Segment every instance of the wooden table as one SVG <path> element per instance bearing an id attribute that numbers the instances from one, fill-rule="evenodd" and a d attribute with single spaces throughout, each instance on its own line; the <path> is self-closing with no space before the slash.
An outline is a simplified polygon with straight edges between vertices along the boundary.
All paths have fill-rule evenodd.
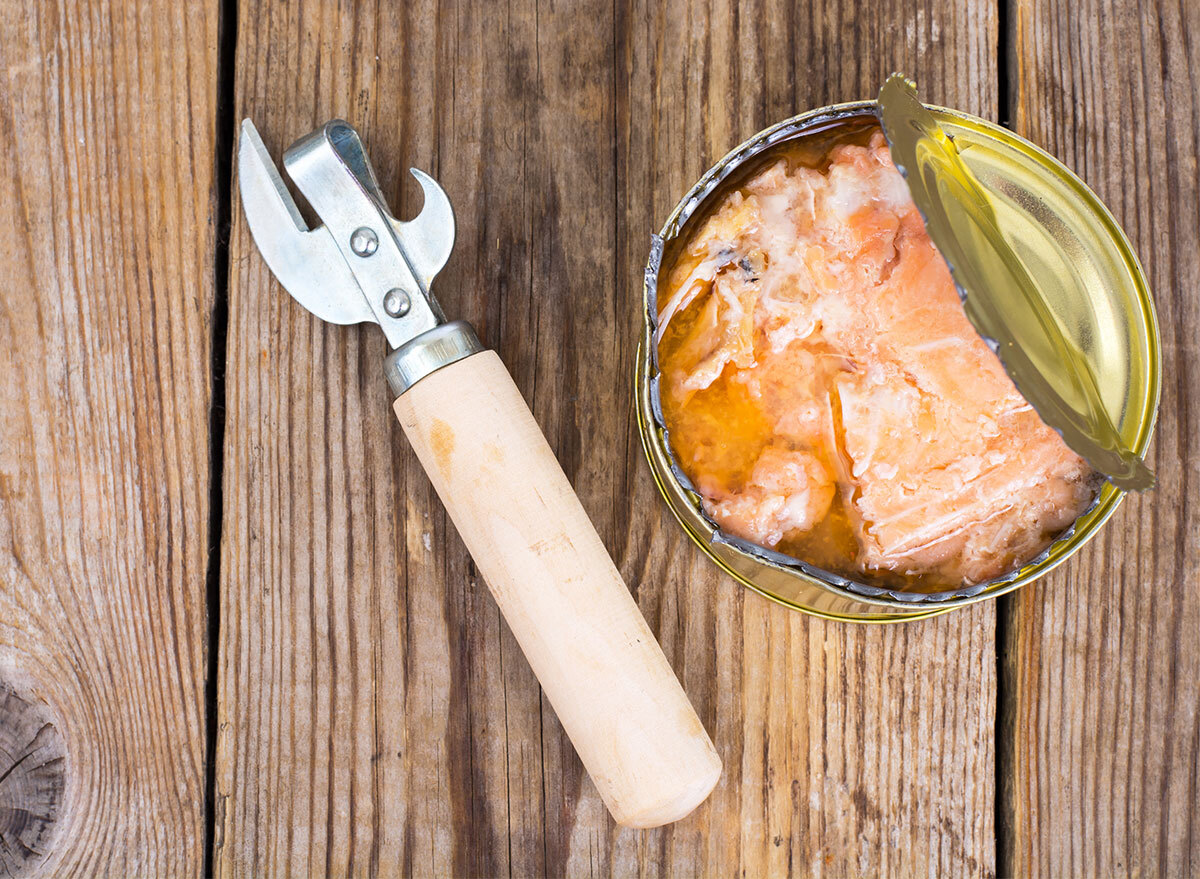
<path id="1" fill-rule="evenodd" d="M 363 2 L 3 0 L 0 4 L 0 648 L 0 875 L 466 875 L 1181 876 L 1200 874 L 1200 186 L 1200 5 L 1192 0 L 939 0 L 636 2 Z M 870 96 L 894 68 L 914 74 L 926 99 L 1003 121 L 1060 157 L 1100 193 L 1130 235 L 1151 279 L 1163 332 L 1165 384 L 1152 462 L 1160 488 L 1126 503 L 1099 538 L 1062 570 L 1013 596 L 927 621 L 882 628 L 828 623 L 769 604 L 722 575 L 687 541 L 656 495 L 637 440 L 631 395 L 642 267 L 650 235 L 685 188 L 725 150 L 767 124 L 815 105 Z M 655 831 L 620 830 L 611 822 L 390 413 L 378 330 L 324 326 L 280 292 L 251 244 L 231 178 L 236 120 L 252 116 L 273 152 L 335 114 L 360 126 L 392 204 L 411 216 L 420 198 L 402 169 L 427 168 L 451 194 L 459 220 L 458 246 L 436 289 L 448 313 L 470 319 L 509 366 L 716 742 L 726 770 L 712 798 L 686 821 Z"/>

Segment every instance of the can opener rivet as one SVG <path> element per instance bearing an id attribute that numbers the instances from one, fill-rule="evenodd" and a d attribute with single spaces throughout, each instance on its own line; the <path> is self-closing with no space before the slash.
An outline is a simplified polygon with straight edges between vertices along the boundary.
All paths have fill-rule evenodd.
<path id="1" fill-rule="evenodd" d="M 374 254 L 378 247 L 378 237 L 372 229 L 364 227 L 355 230 L 351 237 L 351 248 L 355 254 L 361 257 L 368 257 Z"/>
<path id="2" fill-rule="evenodd" d="M 411 302 L 410 298 L 406 292 L 398 288 L 393 288 L 386 293 L 384 297 L 384 310 L 392 317 L 397 318 L 402 317 L 408 312 L 411 307 Z"/>

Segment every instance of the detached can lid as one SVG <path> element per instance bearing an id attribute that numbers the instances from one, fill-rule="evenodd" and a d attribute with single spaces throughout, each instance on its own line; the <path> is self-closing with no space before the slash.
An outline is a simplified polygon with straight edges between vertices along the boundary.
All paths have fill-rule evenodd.
<path id="1" fill-rule="evenodd" d="M 1068 247 L 1070 219 L 1053 204 L 1023 190 L 1021 210 L 999 209 L 1013 198 L 991 191 L 968 166 L 955 139 L 943 129 L 931 111 L 918 100 L 915 85 L 901 74 L 892 74 L 881 90 L 876 104 L 894 163 L 904 176 L 933 242 L 949 265 L 970 322 L 997 355 L 1020 392 L 1068 445 L 1120 490 L 1144 490 L 1154 487 L 1154 475 L 1117 426 L 1121 412 L 1111 413 L 1103 385 L 1127 380 L 1130 353 L 1105 332 L 1113 317 L 1099 312 L 1095 303 L 1105 299 L 1096 284 L 1120 283 L 1119 275 L 1076 270 Z M 986 181 L 1004 183 L 1003 169 Z"/>

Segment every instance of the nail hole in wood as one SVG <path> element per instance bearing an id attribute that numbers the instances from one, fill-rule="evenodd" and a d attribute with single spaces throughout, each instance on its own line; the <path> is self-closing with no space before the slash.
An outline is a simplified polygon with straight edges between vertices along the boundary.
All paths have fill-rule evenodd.
<path id="1" fill-rule="evenodd" d="M 30 875 L 49 852 L 58 822 L 65 788 L 65 749 L 61 735 L 51 719 L 45 703 L 18 695 L 12 687 L 0 679 L 0 879 Z"/>

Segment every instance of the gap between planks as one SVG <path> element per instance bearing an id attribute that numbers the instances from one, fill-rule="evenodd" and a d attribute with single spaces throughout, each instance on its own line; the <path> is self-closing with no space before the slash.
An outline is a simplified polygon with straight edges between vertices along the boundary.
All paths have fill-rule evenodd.
<path id="1" fill-rule="evenodd" d="M 1009 676 L 1005 672 L 1007 635 L 1012 595 L 997 598 L 995 642 L 996 679 L 995 715 L 993 725 L 994 749 L 993 818 L 996 876 L 1007 876 L 1011 869 L 1011 843 L 1009 829 L 1005 822 L 1004 805 L 1006 804 L 1011 773 L 1004 771 L 1012 756 L 1008 737 L 1002 734 L 1011 709 L 1007 695 Z M 997 0 L 997 46 L 996 55 L 997 77 L 997 108 L 999 125 L 1011 130 L 1014 111 L 1012 104 L 1010 53 L 1014 51 L 1013 35 L 1011 31 L 1013 11 L 1010 6 L 1018 0 Z"/>
<path id="2" fill-rule="evenodd" d="M 207 615 L 204 703 L 205 727 L 203 877 L 214 876 L 216 816 L 216 751 L 218 719 L 217 673 L 221 624 L 220 578 L 224 503 L 223 498 L 225 412 L 226 397 L 225 384 L 229 311 L 229 261 L 233 190 L 233 154 L 235 146 L 235 67 L 238 24 L 237 0 L 220 0 L 217 53 L 217 88 L 215 128 L 215 194 L 214 291 L 211 332 L 211 403 L 209 417 L 210 463 L 209 508 L 209 551 L 205 580 Z"/>

